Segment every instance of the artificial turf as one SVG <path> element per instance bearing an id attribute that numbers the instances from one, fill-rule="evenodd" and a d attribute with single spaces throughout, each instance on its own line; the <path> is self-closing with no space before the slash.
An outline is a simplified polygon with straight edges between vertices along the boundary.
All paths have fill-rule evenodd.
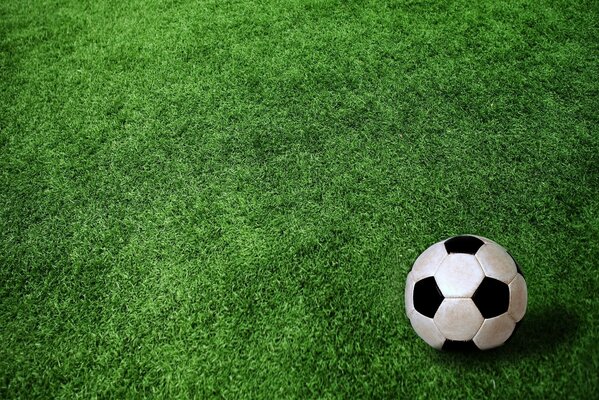
<path id="1" fill-rule="evenodd" d="M 599 120 L 599 4 L 595 1 L 208 1 L 0 1 L 0 398 L 190 397 L 245 398 L 589 398 L 599 393 Z M 528 315 L 512 341 L 500 349 L 480 354 L 446 354 L 431 349 L 415 335 L 403 311 L 404 279 L 416 256 L 432 243 L 458 233 L 477 233 L 508 247 L 525 272 L 529 291 Z"/>

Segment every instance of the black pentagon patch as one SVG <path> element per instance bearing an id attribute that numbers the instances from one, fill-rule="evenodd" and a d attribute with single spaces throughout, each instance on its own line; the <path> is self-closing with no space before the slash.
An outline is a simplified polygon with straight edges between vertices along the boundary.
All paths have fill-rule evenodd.
<path id="1" fill-rule="evenodd" d="M 467 341 L 455 341 L 446 339 L 442 347 L 442 350 L 446 351 L 467 352 L 479 350 L 475 343 L 471 340 Z"/>
<path id="2" fill-rule="evenodd" d="M 473 236 L 464 235 L 462 236 L 457 236 L 449 239 L 444 243 L 447 253 L 463 253 L 470 254 L 474 255 L 484 243 L 482 240 Z"/>
<path id="3" fill-rule="evenodd" d="M 507 284 L 496 279 L 485 277 L 477 289 L 472 298 L 484 318 L 494 318 L 508 311 L 509 304 L 509 288 Z"/>
<path id="4" fill-rule="evenodd" d="M 414 307 L 419 313 L 429 318 L 433 318 L 437 310 L 441 304 L 444 298 L 433 277 L 429 277 L 416 282 L 414 288 L 413 297 Z"/>

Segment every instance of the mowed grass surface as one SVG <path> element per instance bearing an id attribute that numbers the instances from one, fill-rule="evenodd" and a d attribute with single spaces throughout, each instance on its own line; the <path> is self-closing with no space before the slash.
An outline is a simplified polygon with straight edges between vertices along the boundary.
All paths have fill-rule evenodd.
<path id="1" fill-rule="evenodd" d="M 184 397 L 249 398 L 587 398 L 598 392 L 599 350 L 599 131 L 598 127 L 599 7 L 596 1 L 369 2 L 305 1 L 229 2 L 205 1 L 98 1 L 2 1 L 0 13 L 0 398 Z M 505 245 L 524 268 L 529 288 L 529 311 L 514 341 L 497 351 L 471 355 L 437 353 L 417 338 L 403 312 L 404 279 L 416 256 L 432 243 L 458 233 L 478 233 Z"/>

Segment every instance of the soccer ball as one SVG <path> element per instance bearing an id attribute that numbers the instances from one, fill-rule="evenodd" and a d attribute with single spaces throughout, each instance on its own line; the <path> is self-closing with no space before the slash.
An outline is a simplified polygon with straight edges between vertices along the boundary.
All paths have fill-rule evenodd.
<path id="1" fill-rule="evenodd" d="M 527 300 L 527 288 L 522 272 L 514 260 L 503 247 L 488 239 L 479 236 L 466 235 L 453 237 L 432 245 L 418 257 L 407 277 L 405 296 L 406 313 L 416 333 L 429 345 L 440 350 L 490 349 L 502 345 L 512 334 L 526 312 Z"/>

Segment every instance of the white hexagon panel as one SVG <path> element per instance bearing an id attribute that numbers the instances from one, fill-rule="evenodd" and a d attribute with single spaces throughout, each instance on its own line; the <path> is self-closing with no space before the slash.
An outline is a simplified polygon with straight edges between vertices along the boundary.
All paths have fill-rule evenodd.
<path id="1" fill-rule="evenodd" d="M 477 347 L 482 350 L 485 350 L 497 347 L 503 344 L 511 335 L 515 329 L 516 323 L 509 314 L 505 313 L 497 317 L 485 319 L 482 325 L 474 337 L 473 340 Z"/>
<path id="2" fill-rule="evenodd" d="M 509 297 L 510 295 L 508 312 L 517 323 L 523 318 L 526 311 L 527 305 L 527 288 L 526 283 L 522 275 L 518 273 L 514 279 L 509 285 Z"/>
<path id="3" fill-rule="evenodd" d="M 446 339 L 444 335 L 438 329 L 432 318 L 426 317 L 418 313 L 413 313 L 410 321 L 413 328 L 420 337 L 428 344 L 434 348 L 441 349 Z"/>
<path id="4" fill-rule="evenodd" d="M 485 276 L 499 280 L 507 284 L 511 282 L 516 275 L 517 271 L 517 267 L 514 261 L 504 248 L 496 244 L 490 243 L 482 246 L 478 251 L 475 256 L 479 262 L 484 272 Z"/>
<path id="5" fill-rule="evenodd" d="M 447 251 L 445 249 L 444 244 L 440 242 L 433 245 L 426 249 L 416 260 L 413 265 L 411 272 L 415 282 L 420 280 L 420 279 L 434 275 L 439 265 L 447 255 Z"/>
<path id="6" fill-rule="evenodd" d="M 412 313 L 414 310 L 413 295 L 414 287 L 415 283 L 413 279 L 413 274 L 414 273 L 410 272 L 407 279 L 406 283 L 405 296 L 405 307 L 408 318 L 410 318 Z"/>
<path id="7" fill-rule="evenodd" d="M 473 338 L 483 323 L 484 319 L 475 304 L 471 299 L 463 298 L 458 299 L 445 299 L 435 314 L 434 321 L 440 332 L 444 335 L 446 339 L 461 341 L 467 341 Z"/>
<path id="8" fill-rule="evenodd" d="M 444 297 L 469 297 L 473 295 L 485 276 L 483 271 L 478 261 L 475 256 L 468 254 L 449 254 L 442 262 L 435 274 L 435 278 L 440 289 Z"/>

